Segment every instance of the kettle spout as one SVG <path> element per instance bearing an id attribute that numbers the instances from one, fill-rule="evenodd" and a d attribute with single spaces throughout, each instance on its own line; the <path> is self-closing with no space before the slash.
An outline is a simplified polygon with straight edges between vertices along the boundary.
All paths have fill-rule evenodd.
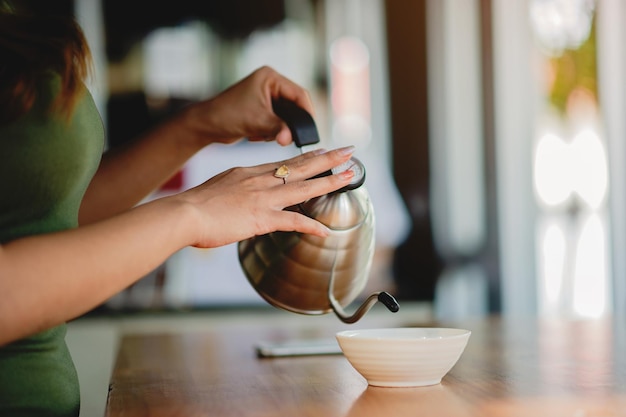
<path id="1" fill-rule="evenodd" d="M 399 311 L 399 305 L 393 296 L 384 291 L 371 294 L 352 315 L 346 313 L 334 296 L 329 293 L 329 299 L 333 310 L 339 319 L 345 323 L 351 324 L 356 322 L 378 301 L 385 305 L 391 312 L 395 312 Z"/>

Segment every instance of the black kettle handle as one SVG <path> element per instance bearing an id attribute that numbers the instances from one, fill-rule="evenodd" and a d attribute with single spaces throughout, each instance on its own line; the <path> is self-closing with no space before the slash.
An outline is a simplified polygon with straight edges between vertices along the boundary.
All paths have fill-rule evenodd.
<path id="1" fill-rule="evenodd" d="M 272 99 L 273 112 L 285 122 L 290 130 L 294 142 L 298 148 L 302 148 L 303 146 L 314 145 L 320 142 L 318 131 L 313 118 L 306 110 L 300 107 L 294 102 L 290 100 L 282 98 Z M 355 178 L 351 183 L 333 193 L 339 193 L 355 189 L 363 185 L 365 178 L 365 169 L 362 163 L 356 158 L 352 157 L 348 165 L 353 164 L 359 168 L 360 175 L 355 176 Z M 329 170 L 315 176 L 315 178 L 331 175 L 333 172 Z"/>
<path id="2" fill-rule="evenodd" d="M 317 128 L 312 116 L 304 109 L 300 107 L 294 102 L 290 100 L 282 98 L 272 100 L 273 111 L 278 116 L 286 123 L 290 130 L 292 135 L 292 139 L 298 148 L 305 146 L 317 144 L 320 140 Z"/>

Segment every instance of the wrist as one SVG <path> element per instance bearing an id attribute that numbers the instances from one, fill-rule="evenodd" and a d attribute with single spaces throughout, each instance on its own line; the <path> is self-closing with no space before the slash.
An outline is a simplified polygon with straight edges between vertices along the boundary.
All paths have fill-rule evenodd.
<path id="1" fill-rule="evenodd" d="M 213 117 L 214 113 L 212 109 L 213 105 L 212 100 L 202 102 L 196 103 L 188 106 L 181 111 L 178 116 L 178 122 L 185 133 L 183 135 L 187 145 L 197 151 L 216 141 L 216 134 L 209 129 L 217 124 Z"/>
<path id="2" fill-rule="evenodd" d="M 174 252 L 188 246 L 194 246 L 199 239 L 198 234 L 200 230 L 198 227 L 200 220 L 197 208 L 190 202 L 183 198 L 183 194 L 176 194 L 171 196 L 161 198 L 148 204 L 154 204 L 158 206 L 157 213 L 163 213 L 157 216 L 162 220 L 159 221 L 164 229 L 167 230 L 167 239 L 174 247 Z"/>

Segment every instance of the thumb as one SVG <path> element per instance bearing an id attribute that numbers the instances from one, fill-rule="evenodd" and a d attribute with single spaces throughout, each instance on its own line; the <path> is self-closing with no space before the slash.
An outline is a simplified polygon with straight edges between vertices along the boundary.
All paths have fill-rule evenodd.
<path id="1" fill-rule="evenodd" d="M 276 136 L 276 142 L 280 144 L 282 146 L 286 146 L 292 143 L 293 142 L 291 133 L 288 127 L 284 124 L 283 125 L 283 126 Z"/>

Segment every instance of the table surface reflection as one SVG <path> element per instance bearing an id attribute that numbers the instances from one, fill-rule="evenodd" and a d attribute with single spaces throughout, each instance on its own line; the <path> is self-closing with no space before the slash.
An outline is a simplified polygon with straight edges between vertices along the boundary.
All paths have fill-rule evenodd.
<path id="1" fill-rule="evenodd" d="M 388 325 L 464 327 L 473 331 L 468 346 L 457 364 L 439 385 L 417 388 L 370 388 L 342 355 L 271 358 L 257 358 L 254 348 L 257 342 L 307 337 L 315 338 L 331 336 L 347 326 L 331 325 L 327 319 L 319 326 L 310 321 L 298 326 L 283 326 L 274 322 L 244 324 L 162 333 L 129 333 L 123 337 L 111 380 L 106 416 L 355 416 L 506 416 L 626 416 L 626 346 L 623 327 L 608 319 L 585 321 L 533 320 L 507 320 L 490 318 L 452 323 L 389 322 Z"/>

